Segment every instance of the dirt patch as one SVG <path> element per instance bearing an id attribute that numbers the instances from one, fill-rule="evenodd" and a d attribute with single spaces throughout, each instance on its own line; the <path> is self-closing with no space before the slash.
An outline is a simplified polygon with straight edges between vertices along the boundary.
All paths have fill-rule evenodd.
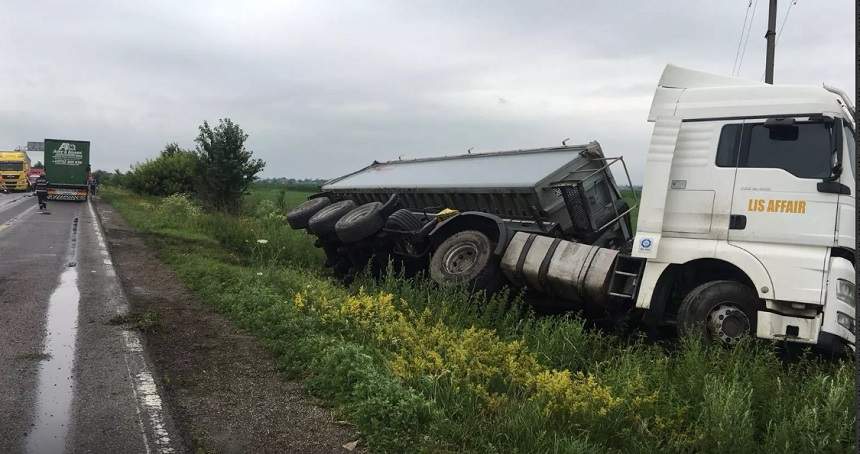
<path id="1" fill-rule="evenodd" d="M 45 361 L 51 359 L 51 355 L 47 353 L 37 352 L 31 353 L 26 353 L 18 355 L 15 358 L 19 360 L 30 361 Z"/>
<path id="2" fill-rule="evenodd" d="M 333 414 L 306 393 L 300 383 L 287 381 L 277 370 L 273 356 L 253 337 L 241 331 L 190 292 L 167 266 L 161 263 L 136 232 L 107 203 L 96 202 L 113 261 L 129 301 L 132 314 L 157 314 L 157 329 L 143 330 L 148 355 L 154 363 L 163 393 L 185 445 L 192 452 L 281 452 L 314 453 L 349 452 L 343 446 L 359 438 L 353 427 L 336 421 Z M 113 323 L 135 325 L 142 317 L 134 315 Z"/>
<path id="3" fill-rule="evenodd" d="M 130 313 L 122 315 L 118 315 L 112 318 L 108 322 L 108 324 L 115 325 L 122 325 L 127 329 L 134 329 L 145 332 L 153 332 L 160 329 L 160 321 L 157 313 L 147 311 L 143 313 Z"/>

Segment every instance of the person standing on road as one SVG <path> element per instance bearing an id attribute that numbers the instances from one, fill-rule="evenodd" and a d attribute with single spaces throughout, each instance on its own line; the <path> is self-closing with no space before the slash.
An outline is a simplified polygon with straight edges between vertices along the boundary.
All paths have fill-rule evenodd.
<path id="1" fill-rule="evenodd" d="M 95 178 L 91 173 L 88 177 L 88 183 L 90 194 L 91 195 L 95 195 L 96 193 L 96 187 L 97 183 Z"/>
<path id="2" fill-rule="evenodd" d="M 35 186 L 35 192 L 37 197 L 39 209 L 42 210 L 46 210 L 47 192 L 47 187 L 48 181 L 46 175 L 42 174 L 36 179 Z"/>

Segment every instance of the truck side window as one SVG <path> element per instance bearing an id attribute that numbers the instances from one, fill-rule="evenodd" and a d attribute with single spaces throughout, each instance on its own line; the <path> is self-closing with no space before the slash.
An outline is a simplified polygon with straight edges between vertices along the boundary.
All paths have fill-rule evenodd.
<path id="1" fill-rule="evenodd" d="M 741 134 L 742 124 L 728 124 L 723 127 L 720 136 L 717 153 L 716 161 L 716 165 L 720 167 L 734 167 L 737 165 Z"/>
<path id="2" fill-rule="evenodd" d="M 828 178 L 831 174 L 831 170 L 833 151 L 831 145 L 831 128 L 822 122 L 811 122 L 795 124 L 798 129 L 796 138 L 779 140 L 773 138 L 770 130 L 762 124 L 751 124 L 745 125 L 738 167 L 757 168 L 780 168 L 800 178 Z"/>
<path id="3" fill-rule="evenodd" d="M 763 123 L 753 124 L 732 124 L 724 126 L 721 132 L 716 161 L 717 166 L 724 167 L 757 168 L 777 168 L 782 169 L 799 178 L 826 178 L 831 175 L 832 168 L 831 128 L 828 124 L 821 122 L 799 122 L 794 125 L 797 129 L 797 136 L 773 134 Z"/>

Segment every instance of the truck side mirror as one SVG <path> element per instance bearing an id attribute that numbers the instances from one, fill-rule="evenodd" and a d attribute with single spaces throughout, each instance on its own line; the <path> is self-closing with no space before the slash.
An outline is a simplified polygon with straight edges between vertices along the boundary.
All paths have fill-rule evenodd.
<path id="1" fill-rule="evenodd" d="M 830 134 L 831 140 L 831 147 L 835 158 L 832 167 L 831 176 L 825 179 L 825 181 L 833 181 L 838 180 L 841 175 L 842 171 L 843 158 L 842 153 L 842 132 L 843 128 L 841 119 L 837 119 L 826 124 L 831 128 Z"/>

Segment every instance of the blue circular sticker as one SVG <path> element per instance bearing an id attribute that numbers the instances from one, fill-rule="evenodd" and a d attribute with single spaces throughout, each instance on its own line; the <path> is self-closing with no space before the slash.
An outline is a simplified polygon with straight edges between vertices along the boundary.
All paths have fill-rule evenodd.
<path id="1" fill-rule="evenodd" d="M 652 244 L 652 240 L 649 238 L 642 238 L 644 239 L 640 240 L 640 244 L 641 248 L 646 249 L 650 248 Z"/>

